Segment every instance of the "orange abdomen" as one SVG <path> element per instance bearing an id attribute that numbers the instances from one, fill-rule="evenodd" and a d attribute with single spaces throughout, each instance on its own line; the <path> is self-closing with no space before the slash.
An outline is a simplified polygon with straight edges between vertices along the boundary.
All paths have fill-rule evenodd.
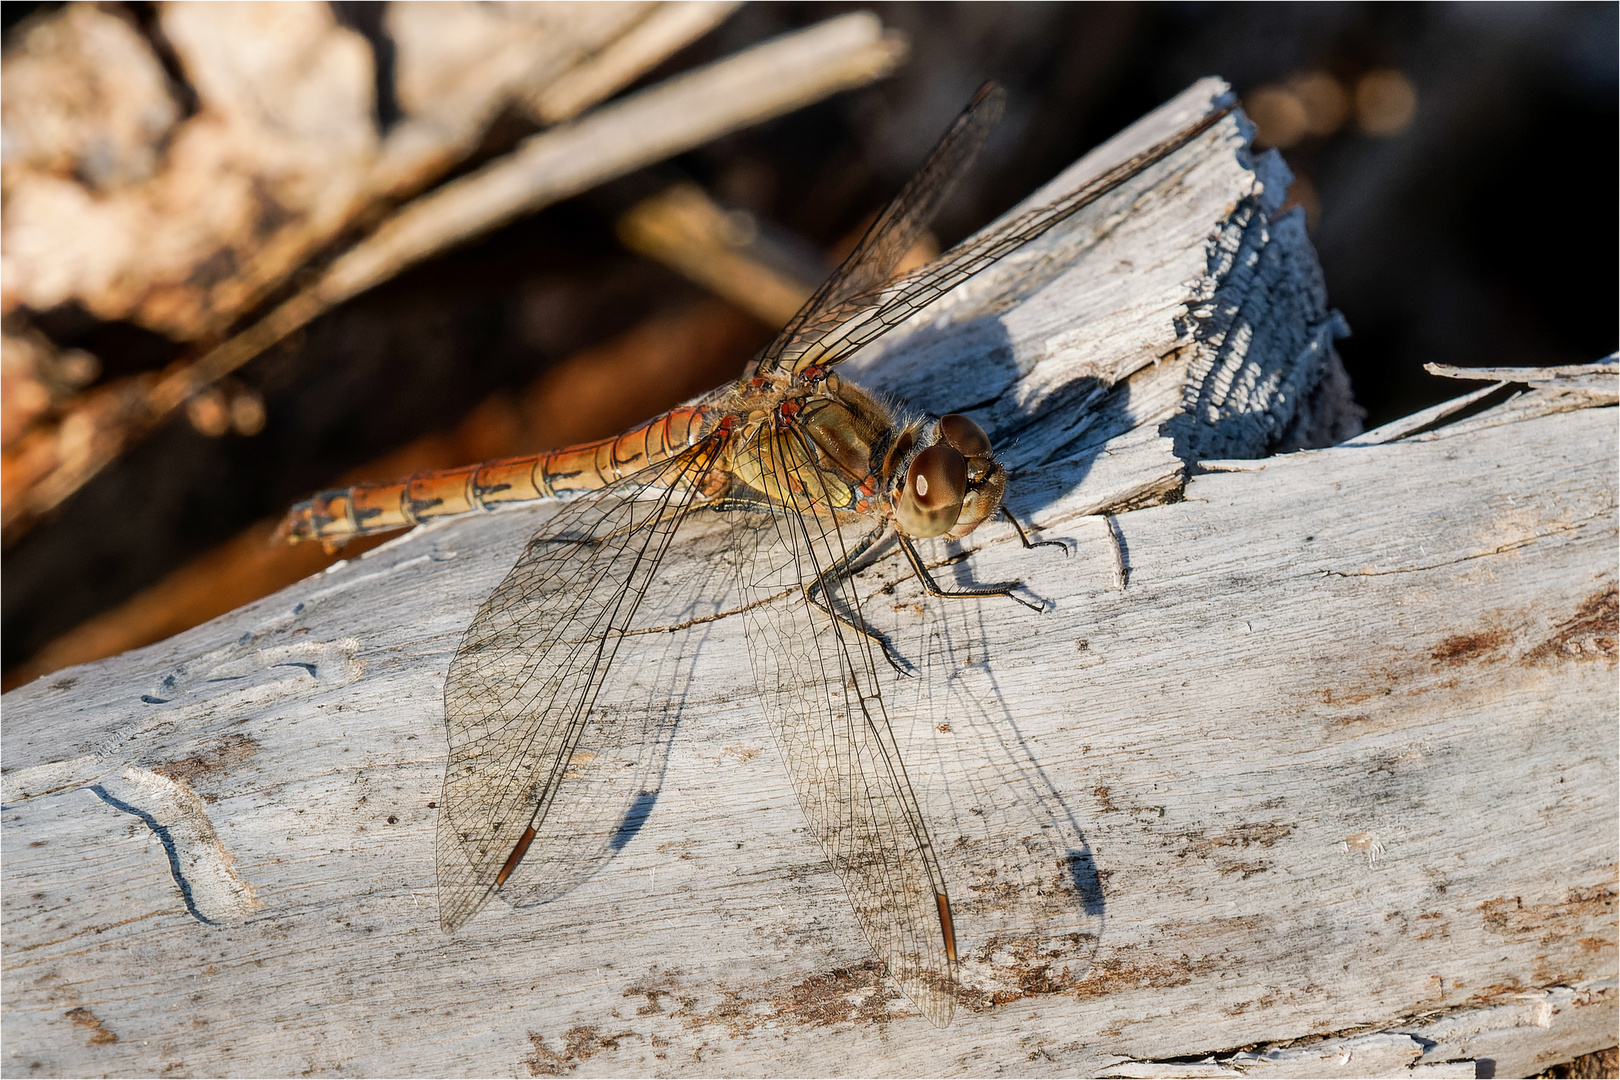
<path id="1" fill-rule="evenodd" d="M 493 508 L 505 503 L 572 497 L 608 486 L 615 481 L 672 458 L 714 431 L 721 417 L 715 409 L 682 406 L 610 438 L 553 450 L 542 454 L 487 462 L 453 469 L 418 473 L 403 481 L 383 484 L 366 484 L 323 492 L 291 508 L 281 527 L 290 542 L 336 539 L 409 527 L 427 519 Z"/>

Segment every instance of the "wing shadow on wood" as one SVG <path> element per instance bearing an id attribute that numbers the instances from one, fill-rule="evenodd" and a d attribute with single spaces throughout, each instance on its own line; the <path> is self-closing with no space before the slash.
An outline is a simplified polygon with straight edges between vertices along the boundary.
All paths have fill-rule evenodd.
<path id="1" fill-rule="evenodd" d="M 910 724 L 899 735 L 927 815 L 936 827 L 941 858 L 958 914 L 957 929 L 960 941 L 962 1004 L 972 1008 L 1030 993 L 1062 992 L 1087 976 L 1105 928 L 1106 904 L 1091 845 L 1065 797 L 1040 764 L 1052 749 L 1030 743 L 1025 724 L 1009 706 L 1002 679 L 1018 676 L 997 671 L 995 632 L 981 609 L 906 593 L 902 603 L 921 618 L 908 635 L 922 669 L 921 676 L 893 689 Z"/>

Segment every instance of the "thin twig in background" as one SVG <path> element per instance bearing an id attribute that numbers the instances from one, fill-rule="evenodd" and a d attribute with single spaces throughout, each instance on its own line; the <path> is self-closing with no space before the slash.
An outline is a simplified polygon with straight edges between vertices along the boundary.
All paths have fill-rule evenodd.
<path id="1" fill-rule="evenodd" d="M 176 365 L 139 393 L 101 399 L 96 413 L 69 411 L 57 430 L 62 448 L 48 472 L 36 464 L 23 489 L 5 500 L 3 526 L 13 538 L 75 491 L 193 396 L 339 303 L 456 244 L 606 180 L 886 74 L 904 57 L 905 44 L 868 13 L 852 13 L 772 40 L 640 92 L 568 124 L 531 137 L 510 154 L 411 203 L 331 264 L 318 281 L 272 310 L 269 315 L 189 364 Z M 36 447 L 33 461 L 47 456 Z"/>

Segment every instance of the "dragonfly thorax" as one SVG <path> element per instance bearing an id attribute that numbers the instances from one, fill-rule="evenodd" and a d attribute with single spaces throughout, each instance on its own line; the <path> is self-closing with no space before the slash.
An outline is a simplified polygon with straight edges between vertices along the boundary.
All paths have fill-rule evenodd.
<path id="1" fill-rule="evenodd" d="M 1007 480 L 984 430 L 967 417 L 953 413 L 935 421 L 891 405 L 863 388 L 832 374 L 765 394 L 733 403 L 742 422 L 730 463 L 735 479 L 758 496 L 814 513 L 888 519 L 901 534 L 914 538 L 965 536 L 999 509 Z"/>
<path id="2" fill-rule="evenodd" d="M 860 386 L 829 374 L 812 395 L 792 403 L 793 418 L 809 432 L 823 463 L 854 483 L 854 502 L 845 508 L 861 513 L 882 513 L 906 537 L 963 537 L 999 510 L 1006 483 L 1005 470 L 995 459 L 989 437 L 978 424 L 961 414 L 950 414 L 935 421 L 890 406 Z"/>

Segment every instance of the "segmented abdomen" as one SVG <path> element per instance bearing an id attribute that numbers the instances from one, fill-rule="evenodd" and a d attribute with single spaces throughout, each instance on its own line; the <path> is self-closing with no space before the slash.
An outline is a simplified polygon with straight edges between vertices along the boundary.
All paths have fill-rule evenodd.
<path id="1" fill-rule="evenodd" d="M 501 504 L 551 498 L 569 498 L 606 487 L 614 481 L 674 457 L 713 431 L 721 420 L 718 410 L 703 407 L 680 407 L 613 437 L 530 456 L 493 461 L 453 469 L 418 473 L 401 482 L 362 485 L 323 492 L 292 507 L 281 527 L 290 541 L 331 540 L 407 527 L 432 518 L 497 507 Z"/>

